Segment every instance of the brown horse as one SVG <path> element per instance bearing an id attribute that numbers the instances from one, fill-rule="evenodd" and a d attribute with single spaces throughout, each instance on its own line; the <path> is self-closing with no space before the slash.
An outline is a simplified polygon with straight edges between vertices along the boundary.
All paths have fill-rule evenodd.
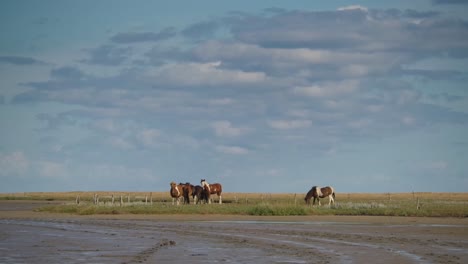
<path id="1" fill-rule="evenodd" d="M 206 197 L 205 198 L 211 205 L 211 201 L 210 196 L 212 194 L 217 194 L 217 195 L 219 199 L 219 204 L 222 204 L 222 195 L 221 197 L 222 189 L 222 185 L 218 183 L 208 184 L 205 179 L 201 179 L 201 185 L 204 189 L 204 191 Z"/>
<path id="2" fill-rule="evenodd" d="M 192 189 L 193 185 L 192 185 L 188 182 L 184 184 L 180 183 L 180 185 L 184 186 L 182 188 L 183 190 L 184 204 L 190 204 L 190 195 L 192 195 Z"/>
<path id="3" fill-rule="evenodd" d="M 329 207 L 333 201 L 333 203 L 334 204 L 335 203 L 334 198 L 335 200 L 335 192 L 333 188 L 334 187 L 329 186 L 321 188 L 317 186 L 313 186 L 304 199 L 306 203 L 306 204 L 310 205 L 310 201 L 313 196 L 313 204 L 314 206 L 317 199 L 319 206 L 321 205 L 320 200 L 320 198 L 324 198 L 329 197 Z"/>
<path id="4" fill-rule="evenodd" d="M 170 194 L 172 198 L 172 202 L 173 206 L 176 200 L 177 201 L 177 205 L 179 205 L 181 196 L 183 200 L 184 190 L 184 185 L 180 184 L 178 186 L 175 182 L 171 182 L 170 184 L 171 188 L 170 190 Z"/>

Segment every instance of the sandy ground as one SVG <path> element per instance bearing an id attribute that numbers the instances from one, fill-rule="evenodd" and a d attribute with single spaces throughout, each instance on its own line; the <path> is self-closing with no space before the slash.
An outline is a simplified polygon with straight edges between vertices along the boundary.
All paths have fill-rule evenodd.
<path id="1" fill-rule="evenodd" d="M 230 216 L 226 215 L 104 215 L 82 216 L 33 212 L 34 207 L 43 206 L 45 202 L 19 201 L 0 201 L 0 263 L 188 263 L 392 263 L 468 263 L 468 219 L 448 218 L 375 217 L 318 216 L 281 217 Z"/>

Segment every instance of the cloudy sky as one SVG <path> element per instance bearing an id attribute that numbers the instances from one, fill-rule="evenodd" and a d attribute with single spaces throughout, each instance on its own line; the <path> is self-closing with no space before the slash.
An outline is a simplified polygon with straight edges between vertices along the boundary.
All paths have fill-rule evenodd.
<path id="1" fill-rule="evenodd" d="M 373 1 L 33 1 L 13 0 L 0 2 L 0 192 L 98 190 L 143 191 L 166 191 L 170 181 L 199 183 L 201 178 L 222 183 L 226 192 L 278 192 L 305 193 L 313 185 L 333 185 L 338 192 L 431 192 L 468 192 L 468 2 L 455 0 Z"/>

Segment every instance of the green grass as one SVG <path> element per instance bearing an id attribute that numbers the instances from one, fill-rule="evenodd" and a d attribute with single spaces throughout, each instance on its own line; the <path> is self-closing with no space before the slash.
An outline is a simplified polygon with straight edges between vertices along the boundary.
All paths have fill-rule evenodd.
<path id="1" fill-rule="evenodd" d="M 167 203 L 155 203 L 152 205 L 139 204 L 123 206 L 113 205 L 77 205 L 73 204 L 57 205 L 51 205 L 43 207 L 37 210 L 44 212 L 67 213 L 82 215 L 103 214 L 215 214 L 238 215 L 279 216 L 312 215 L 358 215 L 381 216 L 407 216 L 430 217 L 468 217 L 468 208 L 467 204 L 442 204 L 438 203 L 422 206 L 419 210 L 413 203 L 386 204 L 382 204 L 374 206 L 361 203 L 353 204 L 354 203 L 338 204 L 335 206 L 309 207 L 304 205 L 274 204 L 263 202 L 254 204 L 227 204 L 180 205 L 178 206 Z"/>
<path id="2" fill-rule="evenodd" d="M 310 207 L 305 205 L 303 199 L 303 194 L 290 194 L 226 193 L 223 197 L 223 204 L 179 205 L 173 205 L 167 192 L 153 193 L 100 192 L 100 205 L 93 205 L 92 198 L 94 193 L 88 192 L 74 192 L 72 193 L 28 193 L 0 195 L 0 200 L 39 200 L 48 201 L 53 200 L 62 202 L 62 204 L 45 206 L 37 210 L 44 212 L 65 213 L 81 215 L 104 214 L 214 214 L 237 215 L 280 216 L 309 215 L 360 215 L 436 217 L 455 217 L 464 218 L 468 217 L 468 193 L 413 193 L 357 194 L 337 194 L 335 206 L 328 207 L 328 199 L 322 199 L 323 206 Z M 80 195 L 80 205 L 75 205 L 75 198 Z M 120 195 L 124 203 L 120 207 Z M 112 203 L 111 195 L 114 195 L 114 205 Z M 131 202 L 127 203 L 129 195 Z M 148 203 L 144 202 L 148 199 Z"/>

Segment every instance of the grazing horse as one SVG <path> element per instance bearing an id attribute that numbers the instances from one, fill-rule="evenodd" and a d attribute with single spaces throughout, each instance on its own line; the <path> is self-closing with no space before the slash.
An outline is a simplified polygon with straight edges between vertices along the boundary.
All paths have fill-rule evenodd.
<path id="1" fill-rule="evenodd" d="M 197 185 L 192 187 L 192 197 L 194 201 L 194 204 L 197 204 L 202 202 L 202 200 L 205 200 L 207 203 L 206 196 L 204 190 L 204 188 L 199 185 Z"/>
<path id="2" fill-rule="evenodd" d="M 184 186 L 181 184 L 177 185 L 175 182 L 171 182 L 170 184 L 171 188 L 170 190 L 170 194 L 172 198 L 172 203 L 174 206 L 174 202 L 177 201 L 177 205 L 179 205 L 181 196 L 183 199 L 184 191 Z"/>
<path id="3" fill-rule="evenodd" d="M 324 198 L 329 197 L 329 205 L 331 205 L 332 201 L 334 205 L 335 203 L 335 192 L 333 188 L 334 187 L 329 186 L 321 188 L 317 186 L 313 186 L 304 199 L 306 203 L 306 204 L 310 205 L 310 201 L 313 196 L 313 204 L 314 206 L 317 199 L 319 206 L 321 205 L 320 200 L 320 198 Z"/>
<path id="4" fill-rule="evenodd" d="M 204 192 L 206 196 L 205 198 L 211 205 L 211 201 L 210 196 L 212 194 L 217 194 L 217 195 L 219 199 L 219 204 L 222 204 L 222 195 L 221 197 L 222 189 L 222 185 L 218 183 L 208 184 L 205 179 L 201 179 L 201 185 L 204 189 L 205 190 Z"/>

